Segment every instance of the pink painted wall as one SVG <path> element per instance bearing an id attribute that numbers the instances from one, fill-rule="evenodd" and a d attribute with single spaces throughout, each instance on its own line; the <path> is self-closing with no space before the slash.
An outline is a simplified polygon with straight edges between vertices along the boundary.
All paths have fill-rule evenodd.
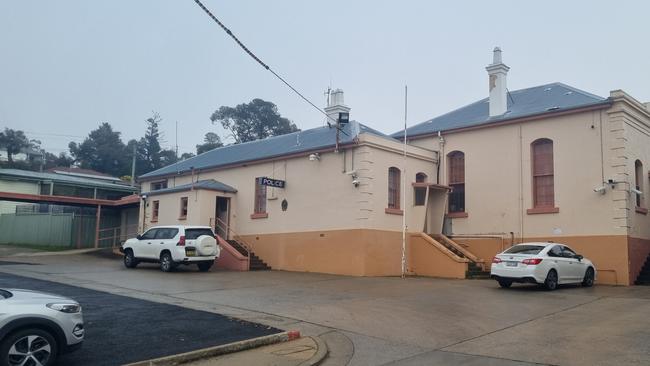
<path id="1" fill-rule="evenodd" d="M 248 271 L 248 259 L 240 253 L 227 242 L 221 238 L 222 237 L 217 236 L 217 241 L 221 248 L 220 256 L 215 263 L 217 268 L 222 269 L 232 270 L 239 271 Z"/>

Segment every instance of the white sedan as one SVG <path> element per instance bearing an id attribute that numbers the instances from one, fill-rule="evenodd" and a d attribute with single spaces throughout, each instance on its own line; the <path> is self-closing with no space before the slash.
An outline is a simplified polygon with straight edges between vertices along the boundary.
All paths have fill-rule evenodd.
<path id="1" fill-rule="evenodd" d="M 513 282 L 526 283 L 533 283 L 542 285 L 549 290 L 555 290 L 559 284 L 581 284 L 586 287 L 592 286 L 596 277 L 596 270 L 594 264 L 565 245 L 557 243 L 538 243 L 534 242 L 516 245 L 497 255 L 493 259 L 491 269 L 491 278 L 497 280 L 500 286 L 506 288 L 510 287 Z"/>

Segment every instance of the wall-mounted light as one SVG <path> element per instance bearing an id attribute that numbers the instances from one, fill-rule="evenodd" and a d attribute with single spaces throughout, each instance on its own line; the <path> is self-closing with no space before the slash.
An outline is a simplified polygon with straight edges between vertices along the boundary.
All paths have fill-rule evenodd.
<path id="1" fill-rule="evenodd" d="M 312 161 L 320 161 L 320 154 L 318 153 L 313 153 L 309 155 L 309 160 Z"/>
<path id="2" fill-rule="evenodd" d="M 599 187 L 595 187 L 594 190 L 593 188 L 594 192 L 599 193 L 603 195 L 606 193 L 606 187 L 607 186 L 603 185 Z"/>

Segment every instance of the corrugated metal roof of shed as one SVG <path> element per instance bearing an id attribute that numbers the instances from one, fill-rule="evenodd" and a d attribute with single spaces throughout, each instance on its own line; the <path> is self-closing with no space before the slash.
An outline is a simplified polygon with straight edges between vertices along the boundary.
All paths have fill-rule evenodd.
<path id="1" fill-rule="evenodd" d="M 39 172 L 16 169 L 0 169 L 0 176 L 5 176 L 36 180 L 48 180 L 70 184 L 74 184 L 95 187 L 99 188 L 114 189 L 125 191 L 137 192 L 138 188 L 125 184 L 110 183 L 96 179 L 86 178 L 62 174 L 43 172 Z"/>

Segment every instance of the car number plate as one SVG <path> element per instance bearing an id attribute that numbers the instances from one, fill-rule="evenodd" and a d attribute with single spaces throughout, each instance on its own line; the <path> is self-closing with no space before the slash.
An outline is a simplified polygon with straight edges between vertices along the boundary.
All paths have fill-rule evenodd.
<path id="1" fill-rule="evenodd" d="M 189 256 L 195 256 L 196 253 L 195 250 L 186 250 L 186 255 Z"/>
<path id="2" fill-rule="evenodd" d="M 517 267 L 518 263 L 519 262 L 513 261 L 507 261 L 506 264 L 506 266 L 513 267 Z"/>

